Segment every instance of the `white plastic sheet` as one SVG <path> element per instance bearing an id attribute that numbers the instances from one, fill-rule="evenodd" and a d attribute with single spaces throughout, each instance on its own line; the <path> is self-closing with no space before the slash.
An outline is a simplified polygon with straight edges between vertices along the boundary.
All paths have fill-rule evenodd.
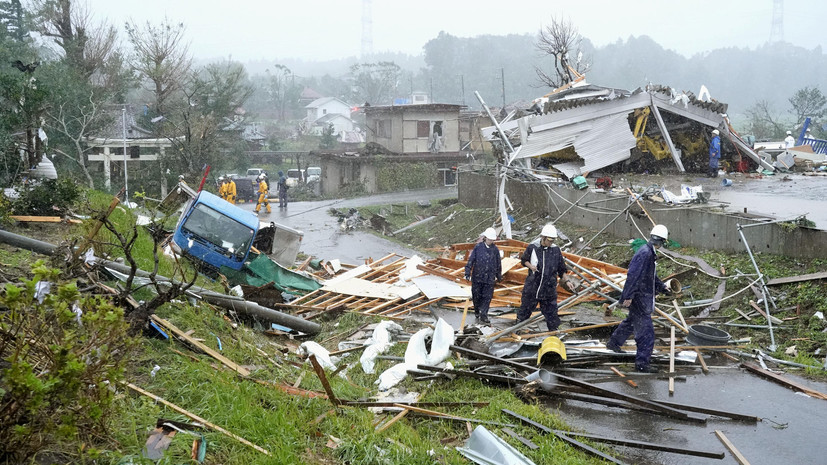
<path id="1" fill-rule="evenodd" d="M 388 351 L 393 344 L 393 339 L 392 334 L 397 334 L 403 332 L 403 328 L 399 325 L 391 321 L 386 320 L 379 323 L 374 330 L 372 336 L 364 343 L 367 345 L 360 358 L 361 365 L 364 372 L 370 374 L 374 373 L 375 360 L 377 356 Z"/>
<path id="2" fill-rule="evenodd" d="M 326 369 L 335 370 L 337 361 L 330 357 L 329 351 L 319 344 L 313 341 L 308 341 L 301 344 L 297 350 L 298 355 L 304 358 L 314 355 L 321 366 Z"/>
<path id="3" fill-rule="evenodd" d="M 376 382 L 382 391 L 389 389 L 397 384 L 407 376 L 407 370 L 414 369 L 420 364 L 436 366 L 442 363 L 450 354 L 450 346 L 454 343 L 455 337 L 453 328 L 441 317 L 436 324 L 436 330 L 428 328 L 419 331 L 410 338 L 405 355 L 405 361 L 390 368 L 381 374 Z M 433 335 L 430 352 L 426 351 L 425 338 Z"/>

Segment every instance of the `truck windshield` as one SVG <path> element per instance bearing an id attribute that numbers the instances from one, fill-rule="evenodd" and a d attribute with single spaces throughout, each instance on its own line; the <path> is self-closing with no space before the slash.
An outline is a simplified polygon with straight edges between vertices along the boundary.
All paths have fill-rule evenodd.
<path id="1" fill-rule="evenodd" d="M 185 232 L 189 232 L 218 247 L 226 249 L 231 253 L 243 257 L 253 240 L 254 231 L 248 227 L 229 217 L 203 204 L 198 204 L 182 226 Z"/>

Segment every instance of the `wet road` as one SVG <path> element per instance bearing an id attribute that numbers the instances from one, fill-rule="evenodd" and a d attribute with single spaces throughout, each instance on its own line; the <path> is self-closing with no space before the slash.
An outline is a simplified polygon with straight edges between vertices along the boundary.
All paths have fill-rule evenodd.
<path id="1" fill-rule="evenodd" d="M 791 219 L 797 216 L 806 214 L 808 219 L 815 222 L 818 229 L 827 229 L 827 177 L 817 176 L 804 176 L 800 174 L 779 174 L 758 179 L 748 178 L 744 174 L 731 175 L 732 185 L 727 187 L 722 186 L 722 177 L 712 179 L 696 176 L 689 180 L 684 177 L 661 178 L 663 185 L 674 192 L 679 192 L 680 184 L 701 185 L 704 191 L 710 194 L 711 200 L 729 203 L 726 209 L 731 212 L 743 212 L 746 207 L 748 213 L 770 216 L 779 219 Z"/>
<path id="2" fill-rule="evenodd" d="M 376 236 L 369 232 L 359 230 L 344 232 L 339 227 L 337 218 L 329 213 L 330 208 L 342 209 L 365 206 L 415 202 L 421 200 L 436 200 L 457 197 L 457 187 L 440 188 L 373 195 L 368 197 L 308 202 L 290 202 L 286 209 L 278 209 L 278 200 L 271 202 L 272 213 L 268 215 L 263 213 L 259 216 L 261 221 L 272 221 L 302 231 L 304 234 L 300 251 L 305 254 L 328 260 L 339 259 L 342 263 L 361 264 L 368 258 L 378 259 L 392 252 L 409 257 L 418 252 Z M 237 206 L 250 211 L 255 208 L 255 203 L 244 203 Z"/>
<path id="3" fill-rule="evenodd" d="M 618 447 L 630 464 L 684 464 L 737 463 L 713 432 L 720 429 L 752 465 L 771 464 L 827 464 L 827 445 L 824 426 L 827 415 L 827 401 L 808 397 L 734 367 L 728 368 L 712 368 L 709 375 L 700 374 L 688 376 L 686 382 L 675 382 L 675 396 L 668 396 L 668 380 L 639 380 L 637 389 L 620 382 L 599 385 L 626 394 L 762 417 L 763 421 L 756 423 L 748 423 L 725 419 L 710 418 L 705 425 L 678 421 L 666 418 L 574 401 L 549 404 L 571 425 L 593 434 L 666 444 L 671 446 L 727 453 L 723 460 L 695 457 L 670 453 Z M 827 383 L 814 383 L 786 373 L 785 376 L 818 391 L 827 393 Z"/>

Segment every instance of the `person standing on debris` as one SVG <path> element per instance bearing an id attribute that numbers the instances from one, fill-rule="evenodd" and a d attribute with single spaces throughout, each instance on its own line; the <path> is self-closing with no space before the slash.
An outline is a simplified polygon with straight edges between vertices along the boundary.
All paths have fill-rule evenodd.
<path id="1" fill-rule="evenodd" d="M 545 319 L 549 331 L 556 331 L 560 324 L 557 305 L 557 293 L 558 277 L 570 290 L 574 291 L 574 283 L 564 278 L 568 270 L 559 247 L 553 244 L 553 240 L 558 237 L 556 228 L 549 223 L 541 230 L 541 239 L 539 245 L 529 244 L 521 258 L 521 264 L 529 270 L 523 289 L 521 299 L 521 305 L 517 312 L 517 323 L 528 320 L 539 302 L 541 312 Z"/>
<path id="2" fill-rule="evenodd" d="M 277 182 L 277 186 L 279 199 L 279 208 L 287 208 L 287 190 L 290 188 L 287 184 L 287 180 L 282 171 L 279 171 L 278 174 L 279 178 Z"/>
<path id="3" fill-rule="evenodd" d="M 650 359 L 654 347 L 655 335 L 651 316 L 654 310 L 656 293 L 669 293 L 667 286 L 656 276 L 656 250 L 664 245 L 668 237 L 668 231 L 665 225 L 655 225 L 651 232 L 649 242 L 638 249 L 631 261 L 627 272 L 627 276 L 620 299 L 620 306 L 629 309 L 629 314 L 615 330 L 606 345 L 608 349 L 618 353 L 624 353 L 621 347 L 632 333 L 634 333 L 636 348 L 635 366 L 637 371 L 653 373 L 658 371 L 650 366 Z"/>
<path id="4" fill-rule="evenodd" d="M 811 129 L 808 127 L 806 130 L 805 134 L 805 138 L 810 139 L 815 139 L 811 132 Z"/>
<path id="5" fill-rule="evenodd" d="M 227 180 L 226 186 L 226 190 L 225 192 L 226 196 L 225 200 L 232 204 L 235 204 L 237 196 L 237 188 L 236 184 L 231 176 L 227 175 L 225 179 Z"/>
<path id="6" fill-rule="evenodd" d="M 269 193 L 268 185 L 266 181 L 266 177 L 264 173 L 261 173 L 258 178 L 259 182 L 259 186 L 258 191 L 259 195 L 255 210 L 256 213 L 260 212 L 262 204 L 264 204 L 266 208 L 266 213 L 271 213 L 271 209 L 268 197 Z"/>
<path id="7" fill-rule="evenodd" d="M 183 174 L 182 174 L 178 176 L 178 180 L 179 184 L 186 185 L 187 185 L 185 178 Z"/>
<path id="8" fill-rule="evenodd" d="M 493 296 L 495 282 L 502 282 L 502 268 L 500 251 L 494 243 L 497 234 L 493 228 L 487 228 L 482 235 L 483 239 L 474 248 L 469 255 L 465 270 L 465 279 L 472 282 L 472 300 L 477 323 L 490 324 L 488 317 L 489 306 Z"/>
<path id="9" fill-rule="evenodd" d="M 793 147 L 795 143 L 795 139 L 792 135 L 792 131 L 786 131 L 786 136 L 784 140 L 785 145 L 785 149 Z"/>
<path id="10" fill-rule="evenodd" d="M 718 178 L 718 170 L 719 160 L 721 157 L 721 143 L 719 135 L 719 131 L 720 130 L 716 129 L 712 131 L 713 136 L 710 143 L 709 152 L 709 176 L 713 178 Z"/>

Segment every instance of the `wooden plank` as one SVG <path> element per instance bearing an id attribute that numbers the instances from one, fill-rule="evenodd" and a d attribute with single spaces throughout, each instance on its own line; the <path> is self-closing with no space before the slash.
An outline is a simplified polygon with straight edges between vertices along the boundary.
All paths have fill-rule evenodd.
<path id="1" fill-rule="evenodd" d="M 205 419 L 178 406 L 160 397 L 137 386 L 131 383 L 125 384 L 131 389 L 139 393 L 165 405 L 179 413 L 183 414 L 189 418 L 244 444 L 266 455 L 271 455 L 267 450 L 250 442 L 243 438 L 228 431 L 221 427 L 210 422 Z"/>
<path id="2" fill-rule="evenodd" d="M 236 364 L 211 348 L 196 340 L 169 322 L 155 315 L 151 315 L 150 317 L 153 321 L 169 330 L 178 337 L 201 350 L 217 360 L 232 370 L 245 377 L 249 376 L 250 372 L 246 369 Z"/>
<path id="3" fill-rule="evenodd" d="M 463 308 L 463 312 L 460 326 L 459 330 L 459 334 L 464 334 L 464 329 L 466 322 L 468 307 L 470 306 L 471 302 L 470 300 L 466 300 Z"/>
<path id="4" fill-rule="evenodd" d="M 768 286 L 786 284 L 814 280 L 823 279 L 827 279 L 827 272 L 816 272 L 818 273 L 813 273 L 801 275 L 772 279 L 767 281 L 766 284 Z"/>
<path id="5" fill-rule="evenodd" d="M 735 308 L 735 311 L 738 313 L 748 321 L 751 321 L 752 319 L 749 315 L 743 312 L 737 308 Z"/>
<path id="6" fill-rule="evenodd" d="M 655 311 L 660 315 L 667 319 L 673 325 L 685 333 L 688 333 L 688 329 L 682 326 L 680 323 L 664 312 L 657 308 L 655 308 Z"/>
<path id="7" fill-rule="evenodd" d="M 728 439 L 721 430 L 715 430 L 715 434 L 724 445 L 733 455 L 740 465 L 750 465 L 749 461 L 743 456 L 740 452 Z"/>
<path id="8" fill-rule="evenodd" d="M 626 375 L 621 372 L 616 368 L 614 367 L 610 367 L 610 370 L 620 377 L 622 378 L 626 378 Z M 626 380 L 627 384 L 628 384 L 636 388 L 639 386 L 632 380 Z"/>
<path id="9" fill-rule="evenodd" d="M 695 349 L 696 354 L 697 352 L 699 362 L 704 373 L 707 374 L 709 373 L 709 369 L 703 357 L 702 353 L 699 349 Z"/>
<path id="10" fill-rule="evenodd" d="M 772 324 L 780 325 L 784 323 L 779 319 L 773 316 L 768 316 L 767 313 L 758 306 L 754 301 L 750 300 L 749 302 L 752 307 L 768 321 L 770 321 L 771 318 Z"/>
<path id="11" fill-rule="evenodd" d="M 62 222 L 62 218 L 58 216 L 37 216 L 15 215 L 10 215 L 9 218 L 21 222 L 39 222 L 58 223 Z"/>
<path id="12" fill-rule="evenodd" d="M 742 362 L 741 366 L 756 374 L 771 380 L 786 387 L 793 390 L 802 392 L 812 397 L 827 400 L 827 394 L 822 393 L 809 388 L 768 370 L 766 370 L 755 364 L 747 362 Z"/>
<path id="13" fill-rule="evenodd" d="M 688 329 L 688 326 L 681 312 L 676 299 L 672 301 L 675 309 L 682 323 L 683 327 Z"/>

